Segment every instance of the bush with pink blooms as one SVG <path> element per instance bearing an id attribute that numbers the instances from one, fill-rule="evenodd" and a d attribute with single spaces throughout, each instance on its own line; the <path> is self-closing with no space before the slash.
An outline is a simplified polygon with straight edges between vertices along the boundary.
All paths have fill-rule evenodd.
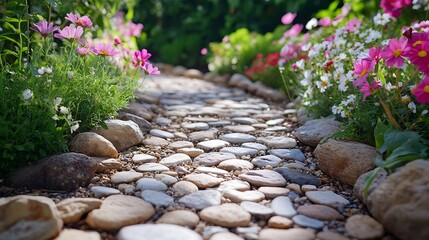
<path id="1" fill-rule="evenodd" d="M 28 162 L 37 160 L 50 154 L 67 151 L 67 144 L 72 135 L 77 132 L 87 130 L 116 115 L 117 111 L 127 106 L 135 91 L 141 84 L 142 77 L 159 74 L 159 70 L 150 63 L 151 54 L 145 49 L 137 50 L 134 38 L 142 33 L 143 24 L 124 23 L 120 14 L 111 21 L 112 29 L 96 29 L 90 16 L 70 13 L 55 22 L 42 19 L 34 21 L 29 20 L 40 16 L 30 16 L 29 5 L 18 5 L 17 18 L 8 18 L 8 24 L 1 25 L 0 40 L 1 47 L 0 69 L 0 110 L 1 114 L 0 121 L 0 177 L 15 168 Z"/>

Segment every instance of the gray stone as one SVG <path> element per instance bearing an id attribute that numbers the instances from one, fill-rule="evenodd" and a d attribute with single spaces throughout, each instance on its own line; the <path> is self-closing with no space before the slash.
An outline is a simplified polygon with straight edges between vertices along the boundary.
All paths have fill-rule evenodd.
<path id="1" fill-rule="evenodd" d="M 249 125 L 228 125 L 230 126 L 225 126 L 223 129 L 226 131 L 241 133 L 255 132 L 253 131 L 257 130 L 253 127 Z"/>
<path id="2" fill-rule="evenodd" d="M 345 226 L 347 233 L 351 236 L 358 239 L 380 239 L 384 234 L 384 230 L 382 225 L 372 218 L 366 215 L 358 214 L 352 216 L 348 218 L 346 223 Z"/>
<path id="3" fill-rule="evenodd" d="M 172 240 L 204 240 L 201 236 L 192 230 L 187 228 L 171 224 L 140 224 L 122 228 L 119 232 L 117 236 L 118 240 Z"/>
<path id="4" fill-rule="evenodd" d="M 194 161 L 196 163 L 200 165 L 207 166 L 216 166 L 223 161 L 231 159 L 235 159 L 236 157 L 234 154 L 221 152 L 212 152 L 208 153 L 202 154 L 195 158 Z"/>
<path id="5" fill-rule="evenodd" d="M 216 132 L 217 134 L 217 130 L 206 130 L 208 131 L 203 131 L 191 132 L 189 135 L 189 139 L 194 142 L 199 141 L 209 140 L 213 140 L 215 137 Z"/>
<path id="6" fill-rule="evenodd" d="M 228 232 L 222 232 L 212 235 L 212 237 L 208 240 L 244 240 L 243 238 L 238 236 L 235 234 Z"/>
<path id="7" fill-rule="evenodd" d="M 298 206 L 297 212 L 302 215 L 321 220 L 327 221 L 343 219 L 343 217 L 339 212 L 332 208 L 324 205 L 312 204 L 308 205 L 303 205 L 299 207 Z"/>
<path id="8" fill-rule="evenodd" d="M 387 176 L 387 172 L 383 169 L 379 171 L 371 184 L 368 189 L 367 195 L 364 195 L 363 190 L 364 192 L 365 186 L 366 178 L 376 170 L 377 169 L 375 169 L 361 175 L 356 182 L 354 186 L 354 195 L 362 201 L 365 205 L 369 205 L 367 200 L 369 195 L 385 180 Z"/>
<path id="9" fill-rule="evenodd" d="M 210 150 L 222 148 L 230 145 L 230 143 L 222 140 L 214 139 L 216 140 L 209 140 L 201 142 L 200 141 L 197 145 L 198 148 L 201 148 L 205 150 Z"/>
<path id="10" fill-rule="evenodd" d="M 322 185 L 321 184 L 321 179 L 312 175 L 298 171 L 284 167 L 279 167 L 281 168 L 276 168 L 275 171 L 281 174 L 287 181 L 301 185 L 305 185 L 308 184 L 318 186 Z"/>
<path id="11" fill-rule="evenodd" d="M 196 148 L 181 148 L 177 150 L 177 153 L 183 153 L 191 157 L 192 158 L 194 158 L 202 154 L 204 154 L 204 150 L 203 150 Z"/>
<path id="12" fill-rule="evenodd" d="M 267 199 L 271 199 L 275 198 L 279 196 L 283 196 L 287 195 L 290 191 L 288 188 L 280 187 L 259 187 L 258 190 L 259 191 L 263 193 Z"/>
<path id="13" fill-rule="evenodd" d="M 172 133 L 162 130 L 157 129 L 153 129 L 149 132 L 151 136 L 159 137 L 165 139 L 174 138 L 174 135 Z"/>
<path id="14" fill-rule="evenodd" d="M 208 125 L 211 127 L 222 127 L 228 125 L 232 124 L 231 123 L 230 121 L 223 120 L 225 121 L 218 121 L 212 122 L 208 122 Z"/>
<path id="15" fill-rule="evenodd" d="M 351 203 L 348 200 L 343 197 L 339 195 L 334 193 L 335 192 L 324 190 L 326 191 L 310 191 L 305 193 L 306 196 L 311 202 L 324 205 L 330 206 L 334 208 L 341 208 Z"/>
<path id="16" fill-rule="evenodd" d="M 198 123 L 194 123 L 182 124 L 182 127 L 191 131 L 197 131 L 208 130 L 210 128 L 208 124 L 203 122 L 196 122 Z"/>
<path id="17" fill-rule="evenodd" d="M 264 131 L 269 132 L 275 132 L 286 131 L 290 128 L 283 126 L 272 126 L 274 127 L 269 127 L 264 129 Z"/>
<path id="18" fill-rule="evenodd" d="M 233 202 L 239 203 L 244 201 L 259 202 L 265 199 L 265 198 L 264 194 L 258 191 L 253 190 L 247 191 L 240 191 L 233 189 L 227 189 L 223 191 L 223 196 L 229 199 Z"/>
<path id="19" fill-rule="evenodd" d="M 69 146 L 69 151 L 73 152 L 82 153 L 89 156 L 100 157 L 108 157 L 117 158 L 119 154 L 114 146 L 110 141 L 98 134 L 91 132 L 84 132 L 78 134 L 70 141 Z"/>
<path id="20" fill-rule="evenodd" d="M 198 174 L 197 173 L 193 173 L 193 174 L 186 175 L 183 179 L 193 183 L 198 186 L 199 189 L 204 189 L 206 188 L 218 186 L 223 180 L 222 178 L 217 178 L 207 174 L 202 173 Z"/>
<path id="21" fill-rule="evenodd" d="M 165 213 L 162 217 L 157 220 L 157 224 L 161 223 L 178 225 L 192 228 L 196 226 L 200 221 L 199 217 L 196 213 L 186 210 L 176 210 L 174 211 Z"/>
<path id="22" fill-rule="evenodd" d="M 250 223 L 251 217 L 250 213 L 246 211 L 238 205 L 233 203 L 226 203 L 221 205 L 208 207 L 204 209 L 200 212 L 200 216 L 202 220 L 209 224 L 213 224 L 224 227 L 230 227 L 246 226 Z"/>
<path id="23" fill-rule="evenodd" d="M 203 79 L 203 74 L 200 70 L 194 69 L 188 69 L 182 74 L 186 77 L 190 78 Z"/>
<path id="24" fill-rule="evenodd" d="M 154 156 L 146 154 L 137 154 L 133 156 L 132 159 L 133 162 L 138 164 L 141 163 L 149 163 L 156 162 L 157 158 Z"/>
<path id="25" fill-rule="evenodd" d="M 145 139 L 141 142 L 145 145 L 152 146 L 168 146 L 169 144 L 170 143 L 166 140 L 162 138 L 158 137 L 150 137 Z"/>
<path id="26" fill-rule="evenodd" d="M 155 179 L 162 182 L 168 186 L 170 186 L 174 184 L 179 181 L 174 177 L 166 174 L 156 174 L 155 177 Z"/>
<path id="27" fill-rule="evenodd" d="M 161 126 L 167 126 L 171 124 L 172 122 L 173 121 L 169 119 L 164 117 L 157 117 L 155 121 L 156 123 L 157 124 Z"/>
<path id="28" fill-rule="evenodd" d="M 256 155 L 258 152 L 258 150 L 249 148 L 237 147 L 225 147 L 221 149 L 220 152 L 224 152 L 233 154 L 238 157 L 248 155 Z"/>
<path id="29" fill-rule="evenodd" d="M 273 150 L 269 150 L 269 153 L 283 159 L 290 160 L 305 161 L 306 158 L 302 151 L 298 149 L 271 149 Z"/>
<path id="30" fill-rule="evenodd" d="M 262 230 L 261 230 L 259 234 L 259 239 L 262 240 L 313 240 L 315 239 L 315 235 L 314 231 L 306 229 L 297 228 L 287 229 L 275 229 L 267 228 Z"/>
<path id="31" fill-rule="evenodd" d="M 286 120 L 283 118 L 278 118 L 276 119 L 272 119 L 267 121 L 266 124 L 269 126 L 273 126 L 281 124 Z"/>
<path id="32" fill-rule="evenodd" d="M 178 141 L 171 143 L 170 146 L 171 149 L 175 150 L 183 148 L 193 148 L 194 146 L 192 142 L 186 141 Z"/>
<path id="33" fill-rule="evenodd" d="M 138 125 L 132 121 L 125 121 L 113 119 L 110 120 L 106 120 L 105 123 L 108 127 L 108 129 L 103 129 L 105 128 L 98 127 L 92 130 L 94 132 L 102 136 L 111 142 L 119 152 L 141 143 L 143 139 L 143 134 Z"/>
<path id="34" fill-rule="evenodd" d="M 261 137 L 257 138 L 257 141 L 262 143 L 270 148 L 295 148 L 297 145 L 297 143 L 295 139 L 287 137 L 279 137 L 273 136 L 269 136 L 267 137 Z"/>
<path id="35" fill-rule="evenodd" d="M 255 165 L 261 168 L 263 168 L 267 166 L 277 167 L 284 161 L 278 157 L 274 155 L 264 155 L 266 156 L 261 156 L 254 158 L 251 162 Z"/>
<path id="36" fill-rule="evenodd" d="M 233 189 L 237 190 L 242 191 L 250 190 L 250 185 L 248 182 L 235 179 L 231 180 L 230 180 L 222 182 L 218 188 L 218 190 L 222 192 L 229 189 Z"/>
<path id="37" fill-rule="evenodd" d="M 236 118 L 232 118 L 231 120 L 236 123 L 241 124 L 249 125 L 258 123 L 258 121 L 256 119 L 247 117 L 234 117 Z"/>
<path id="38" fill-rule="evenodd" d="M 252 142 L 256 140 L 257 139 L 253 136 L 248 134 L 240 133 L 228 133 L 230 134 L 225 134 L 221 136 L 220 135 L 220 139 L 234 144 L 238 144 L 248 142 Z"/>
<path id="39" fill-rule="evenodd" d="M 323 228 L 325 224 L 322 221 L 312 218 L 302 215 L 297 215 L 292 218 L 292 219 L 294 223 L 300 226 L 314 229 L 319 230 Z"/>
<path id="40" fill-rule="evenodd" d="M 85 231 L 73 229 L 63 229 L 60 234 L 55 240 L 73 240 L 77 239 L 94 240 L 101 240 L 101 237 L 99 233 L 94 231 Z"/>
<path id="41" fill-rule="evenodd" d="M 168 167 L 162 164 L 156 163 L 147 163 L 140 165 L 137 169 L 137 171 L 142 172 L 159 172 L 168 171 L 169 169 Z"/>
<path id="42" fill-rule="evenodd" d="M 147 202 L 152 204 L 155 205 L 156 208 L 163 207 L 167 207 L 173 204 L 174 200 L 173 198 L 166 194 L 165 193 L 153 190 L 143 190 L 141 194 L 142 198 Z"/>
<path id="43" fill-rule="evenodd" d="M 221 194 L 219 191 L 215 190 L 199 190 L 199 191 L 191 193 L 181 198 L 180 198 L 178 202 L 185 205 L 186 207 L 190 208 L 194 208 L 198 210 L 200 210 L 211 206 L 220 205 L 221 203 Z"/>
<path id="44" fill-rule="evenodd" d="M 286 185 L 286 181 L 282 176 L 282 175 L 274 171 L 270 170 L 252 170 L 244 174 L 240 174 L 239 177 L 243 180 L 247 181 L 251 184 L 258 187 L 261 186 L 282 187 Z"/>
<path id="45" fill-rule="evenodd" d="M 271 207 L 276 215 L 282 216 L 290 218 L 296 215 L 297 213 L 291 201 L 288 197 L 284 196 L 281 196 L 277 197 L 272 200 Z"/>
<path id="46" fill-rule="evenodd" d="M 69 224 L 77 223 L 81 218 L 84 215 L 91 211 L 100 207 L 102 203 L 101 199 L 91 198 L 69 198 L 63 200 L 57 204 L 57 208 L 64 223 Z"/>
<path id="47" fill-rule="evenodd" d="M 217 166 L 220 168 L 229 171 L 236 171 L 236 170 L 240 171 L 244 169 L 253 169 L 253 167 L 254 167 L 252 163 L 246 160 L 236 159 L 229 159 L 231 160 L 226 160 L 222 162 Z"/>
<path id="48" fill-rule="evenodd" d="M 143 177 L 143 174 L 138 172 L 128 171 L 121 171 L 123 172 L 118 172 L 114 173 L 111 177 L 111 182 L 115 184 L 133 182 Z"/>
<path id="49" fill-rule="evenodd" d="M 108 196 L 113 195 L 120 194 L 120 191 L 117 189 L 108 187 L 100 186 L 94 186 L 90 188 L 90 191 L 93 192 L 95 197 L 99 198 Z"/>
<path id="50" fill-rule="evenodd" d="M 228 173 L 227 171 L 214 167 L 206 167 L 200 166 L 196 168 L 196 172 L 197 171 L 201 173 L 204 173 L 220 175 L 227 175 Z"/>
<path id="51" fill-rule="evenodd" d="M 162 159 L 161 159 L 159 163 L 169 167 L 170 166 L 175 166 L 192 161 L 190 157 L 188 155 L 181 153 L 178 153 L 171 155 Z"/>
<path id="52" fill-rule="evenodd" d="M 128 120 L 132 121 L 137 124 L 142 132 L 148 132 L 151 128 L 152 130 L 152 124 L 145 119 L 136 115 L 129 113 L 121 112 L 119 117 L 120 117 L 121 120 L 129 121 Z"/>
<path id="53" fill-rule="evenodd" d="M 172 189 L 176 196 L 181 197 L 188 194 L 198 191 L 198 187 L 193 183 L 188 181 L 179 181 L 172 186 Z"/>
<path id="54" fill-rule="evenodd" d="M 267 147 L 265 145 L 257 143 L 249 142 L 248 143 L 244 143 L 241 145 L 242 147 L 255 149 L 259 151 L 267 150 Z"/>
<path id="55" fill-rule="evenodd" d="M 142 178 L 138 180 L 136 184 L 137 184 L 137 189 L 142 190 L 149 190 L 160 191 L 164 191 L 168 189 L 167 185 L 162 182 L 155 179 L 149 178 Z"/>
<path id="56" fill-rule="evenodd" d="M 262 216 L 269 216 L 274 214 L 274 212 L 272 209 L 261 204 L 249 201 L 244 201 L 240 203 L 240 205 L 241 207 L 253 215 Z"/>
<path id="57" fill-rule="evenodd" d="M 294 134 L 298 139 L 301 142 L 307 145 L 313 146 L 317 146 L 325 137 L 328 137 L 340 130 L 341 123 L 333 119 L 327 118 L 329 119 L 317 119 L 308 121 L 302 126 L 297 129 Z"/>

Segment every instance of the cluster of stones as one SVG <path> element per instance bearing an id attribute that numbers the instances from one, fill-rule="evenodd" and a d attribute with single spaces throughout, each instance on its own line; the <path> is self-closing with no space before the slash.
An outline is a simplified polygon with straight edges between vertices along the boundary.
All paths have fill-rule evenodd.
<path id="1" fill-rule="evenodd" d="M 226 88 L 209 82 L 186 78 L 159 77 L 145 84 L 152 91 L 139 94 L 138 100 L 122 113 L 119 119 L 105 121 L 109 129 L 98 128 L 86 133 L 79 134 L 70 142 L 70 149 L 76 152 L 56 156 L 43 160 L 38 165 L 20 170 L 5 181 L 10 185 L 81 192 L 80 186 L 88 186 L 88 195 L 54 201 L 47 197 L 19 196 L 0 199 L 0 222 L 0 235 L 0 239 L 11 239 L 19 235 L 23 239 L 49 239 L 56 236 L 60 239 L 101 239 L 100 231 L 115 235 L 118 240 L 143 239 L 172 240 L 187 239 L 191 240 L 250 239 L 272 240 L 303 239 L 379 239 L 387 237 L 383 226 L 365 212 L 350 189 L 331 182 L 319 169 L 346 184 L 353 185 L 360 175 L 374 167 L 366 158 L 372 158 L 373 150 L 355 143 L 345 146 L 334 139 L 321 144 L 321 140 L 339 129 L 339 124 L 331 119 L 309 121 L 294 132 L 296 110 L 280 108 L 261 99 L 249 96 L 243 90 Z M 376 196 L 373 188 L 368 200 L 374 205 L 378 198 L 390 199 L 385 192 L 397 193 L 390 185 Z M 378 209 L 377 220 L 390 214 L 395 217 L 395 202 L 389 202 L 385 209 Z M 417 168 L 426 166 L 416 163 L 413 171 L 421 174 L 413 177 L 421 180 L 418 186 L 428 188 L 428 183 Z M 304 145 L 317 146 L 315 154 L 319 159 L 318 165 L 309 148 Z M 427 232 L 421 231 L 418 239 L 425 239 Z M 83 225 L 87 232 L 73 228 Z M 412 229 L 413 221 L 403 224 Z M 400 190 L 409 193 L 410 185 Z M 419 209 L 425 209 L 424 202 L 420 202 Z M 425 229 L 420 224 L 413 229 Z M 391 183 L 401 186 L 398 180 Z M 425 219 L 423 211 L 421 219 Z"/>

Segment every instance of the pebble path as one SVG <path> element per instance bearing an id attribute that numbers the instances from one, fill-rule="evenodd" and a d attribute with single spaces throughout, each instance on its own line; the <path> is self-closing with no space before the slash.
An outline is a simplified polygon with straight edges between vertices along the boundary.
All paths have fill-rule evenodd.
<path id="1" fill-rule="evenodd" d="M 319 170 L 312 154 L 313 148 L 303 145 L 292 136 L 297 126 L 294 109 L 285 109 L 286 104 L 273 103 L 246 93 L 242 89 L 229 88 L 206 81 L 181 77 L 160 76 L 144 81 L 143 93 L 138 95 L 137 101 L 151 114 L 152 129 L 146 133 L 144 143 L 121 152 L 119 159 L 123 167 L 96 176 L 88 187 L 78 189 L 72 197 L 101 198 L 103 203 L 99 209 L 91 211 L 85 219 L 73 224 L 66 223 L 65 227 L 99 231 L 102 239 L 201 240 L 231 240 L 250 239 L 273 240 L 351 239 L 346 230 L 346 222 L 349 217 L 359 214 L 368 214 L 361 204 L 353 195 L 352 187 L 343 186 L 328 178 Z M 64 197 L 47 193 L 57 203 Z M 129 222 L 137 222 L 143 223 L 129 226 Z"/>

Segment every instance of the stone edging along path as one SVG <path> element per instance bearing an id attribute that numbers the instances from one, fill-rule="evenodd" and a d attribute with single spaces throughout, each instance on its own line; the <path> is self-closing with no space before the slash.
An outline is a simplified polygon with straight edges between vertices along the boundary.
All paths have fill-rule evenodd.
<path id="1" fill-rule="evenodd" d="M 322 145 L 318 145 L 322 138 L 339 129 L 339 124 L 331 119 L 309 121 L 298 129 L 296 109 L 285 109 L 285 105 L 272 102 L 250 95 L 243 90 L 218 85 L 222 76 L 212 76 L 216 81 L 202 81 L 199 71 L 182 69 L 184 77 L 162 76 L 148 80 L 133 104 L 121 113 L 120 119 L 105 121 L 110 130 L 98 129 L 77 135 L 70 144 L 70 149 L 77 153 L 62 154 L 42 160 L 39 164 L 16 172 L 4 181 L 5 185 L 0 188 L 0 206 L 0 231 L 0 239 L 157 239 L 161 240 L 200 239 L 220 240 L 251 239 L 281 240 L 294 239 L 394 239 L 381 224 L 368 215 L 368 211 L 356 197 L 351 186 L 361 174 L 372 168 L 373 149 L 362 144 L 330 140 Z M 379 214 L 383 212 L 373 207 L 379 197 L 390 198 L 382 194 L 387 192 L 374 190 L 368 197 L 362 200 L 372 204 L 370 210 Z M 386 228 L 401 238 L 408 233 L 396 232 L 387 221 Z M 419 222 L 409 220 L 423 231 L 415 239 L 423 239 L 425 232 Z M 400 186 L 400 182 L 379 177 L 380 187 L 388 181 Z M 408 191 L 414 186 L 421 187 L 418 182 L 406 185 Z M 425 166 L 417 162 L 414 170 Z M 394 196 L 396 190 L 385 186 Z M 28 190 L 18 186 L 27 186 L 36 190 Z M 395 201 L 390 201 L 387 206 L 394 206 Z M 396 214 L 387 208 L 385 213 Z M 414 205 L 424 210 L 425 206 Z M 402 180 L 406 174 L 402 171 Z"/>

